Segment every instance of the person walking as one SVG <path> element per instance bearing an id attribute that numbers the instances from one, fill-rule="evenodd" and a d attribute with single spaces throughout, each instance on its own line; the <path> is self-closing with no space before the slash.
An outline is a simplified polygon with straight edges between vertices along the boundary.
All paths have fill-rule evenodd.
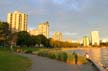
<path id="1" fill-rule="evenodd" d="M 79 63 L 78 62 L 78 56 L 75 52 L 75 64 Z"/>
<path id="2" fill-rule="evenodd" d="M 90 58 L 88 53 L 86 51 L 85 55 L 86 59 L 89 59 Z"/>
<path id="3" fill-rule="evenodd" d="M 75 64 L 79 63 L 78 62 L 78 55 L 74 52 L 73 52 L 75 59 Z"/>

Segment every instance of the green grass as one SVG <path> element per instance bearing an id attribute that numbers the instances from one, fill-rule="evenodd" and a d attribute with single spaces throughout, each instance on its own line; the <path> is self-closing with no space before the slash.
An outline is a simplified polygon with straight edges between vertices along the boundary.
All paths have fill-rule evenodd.
<path id="1" fill-rule="evenodd" d="M 11 52 L 7 49 L 2 49 L 4 48 L 1 49 L 0 47 L 0 71 L 25 71 L 30 67 L 31 63 L 31 61 L 25 57 L 17 55 Z"/>

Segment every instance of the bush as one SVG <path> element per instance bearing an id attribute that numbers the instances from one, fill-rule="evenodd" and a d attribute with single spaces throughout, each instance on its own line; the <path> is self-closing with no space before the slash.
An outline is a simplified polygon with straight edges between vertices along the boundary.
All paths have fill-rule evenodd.
<path id="1" fill-rule="evenodd" d="M 67 53 L 69 54 L 66 55 L 68 55 L 67 59 L 67 63 L 71 64 L 75 64 L 75 58 L 74 54 Z"/>
<path id="2" fill-rule="evenodd" d="M 61 60 L 61 53 L 59 51 L 56 55 L 56 59 L 59 60 Z"/>
<path id="3" fill-rule="evenodd" d="M 32 54 L 32 50 L 26 50 L 25 53 L 29 53 Z"/>
<path id="4" fill-rule="evenodd" d="M 78 55 L 78 62 L 79 64 L 83 64 L 87 63 L 87 61 L 85 57 L 83 56 Z"/>
<path id="5" fill-rule="evenodd" d="M 37 55 L 47 57 L 48 55 L 48 50 L 39 50 L 37 54 Z"/>
<path id="6" fill-rule="evenodd" d="M 23 49 L 24 53 L 28 53 L 32 54 L 33 50 L 32 48 L 23 48 L 22 51 Z"/>
<path id="7" fill-rule="evenodd" d="M 77 64 L 83 64 L 87 63 L 87 61 L 85 57 L 77 54 L 77 58 L 76 60 L 76 57 L 75 56 L 76 54 L 73 54 L 68 53 L 67 63 L 71 64 L 75 64 L 76 62 L 75 61 L 77 60 Z"/>
<path id="8" fill-rule="evenodd" d="M 56 59 L 61 61 L 65 61 L 63 62 L 67 61 L 67 53 L 61 51 L 56 54 Z"/>
<path id="9" fill-rule="evenodd" d="M 61 61 L 65 61 L 63 62 L 67 61 L 67 53 L 66 52 L 62 52 L 61 55 Z"/>
<path id="10" fill-rule="evenodd" d="M 76 57 L 75 56 L 77 55 L 77 62 L 78 64 L 82 64 L 86 63 L 86 58 L 82 56 L 75 54 L 74 52 L 73 54 L 64 52 L 59 50 L 45 49 L 40 49 L 37 53 L 37 55 L 47 57 L 53 59 L 54 59 L 65 62 L 72 64 L 75 64 L 76 62 Z"/>
<path id="11" fill-rule="evenodd" d="M 55 53 L 51 52 L 53 53 L 50 52 L 48 55 L 49 58 L 54 59 L 56 58 Z"/>
<path id="12" fill-rule="evenodd" d="M 63 62 L 67 61 L 67 53 L 61 51 L 49 50 L 43 49 L 45 50 L 42 50 L 38 51 L 37 55 L 41 56 L 48 57 L 52 59 L 60 60 L 61 61 L 65 61 Z"/>

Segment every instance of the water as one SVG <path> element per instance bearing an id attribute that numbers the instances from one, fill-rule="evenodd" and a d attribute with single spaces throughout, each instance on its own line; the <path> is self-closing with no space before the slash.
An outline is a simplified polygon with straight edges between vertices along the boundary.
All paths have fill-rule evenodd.
<path id="1" fill-rule="evenodd" d="M 84 49 L 79 49 L 71 50 L 67 50 L 67 52 L 73 52 L 83 55 L 85 55 L 86 51 L 88 53 L 91 59 L 100 64 L 103 66 L 108 68 L 108 48 L 90 48 L 86 50 Z"/>

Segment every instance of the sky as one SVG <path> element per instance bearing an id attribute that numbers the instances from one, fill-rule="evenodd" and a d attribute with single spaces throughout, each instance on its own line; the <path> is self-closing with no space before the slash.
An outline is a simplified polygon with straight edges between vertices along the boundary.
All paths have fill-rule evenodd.
<path id="1" fill-rule="evenodd" d="M 50 37 L 51 37 L 53 33 L 58 31 L 63 33 L 63 37 L 64 39 L 71 38 L 73 40 L 81 39 L 84 35 L 90 36 L 90 32 L 93 31 L 99 31 L 100 33 L 100 37 L 101 39 L 105 39 L 108 38 L 108 0 L 0 0 L 0 20 L 5 21 L 6 21 L 7 18 L 7 14 L 10 12 L 14 12 L 16 10 L 26 13 L 28 16 L 28 27 L 29 29 L 33 29 L 37 28 L 38 24 L 41 23 L 48 21 L 50 26 L 49 28 L 50 33 Z"/>

